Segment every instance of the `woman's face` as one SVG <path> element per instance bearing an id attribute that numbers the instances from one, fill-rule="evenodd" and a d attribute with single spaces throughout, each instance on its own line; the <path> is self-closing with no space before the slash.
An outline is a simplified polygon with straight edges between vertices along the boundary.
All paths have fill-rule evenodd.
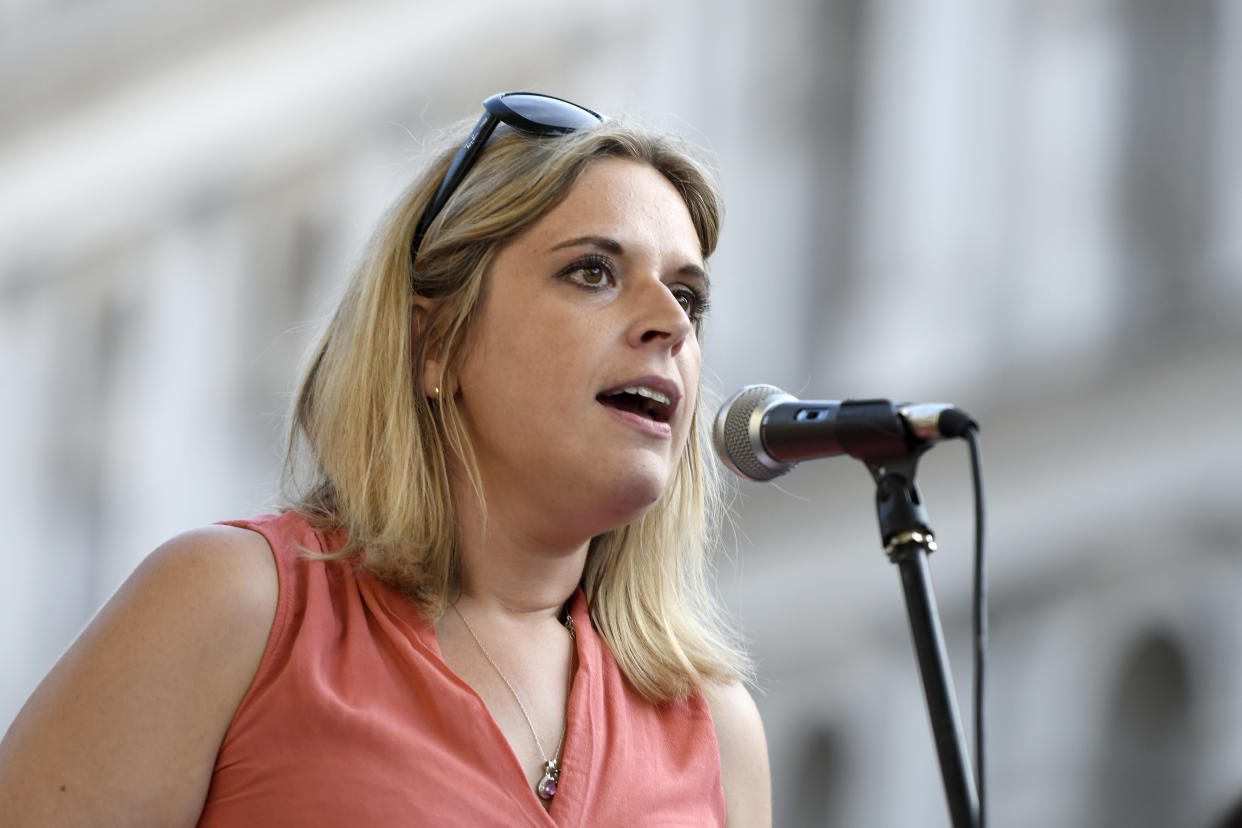
<path id="1" fill-rule="evenodd" d="M 659 499 L 671 481 L 684 450 L 696 402 L 701 359 L 695 322 L 705 308 L 708 285 L 698 238 L 686 206 L 672 185 L 654 167 L 632 160 L 607 158 L 591 163 L 560 204 L 498 253 L 458 379 L 457 401 L 476 454 L 490 518 L 553 543 L 576 543 L 635 519 Z"/>

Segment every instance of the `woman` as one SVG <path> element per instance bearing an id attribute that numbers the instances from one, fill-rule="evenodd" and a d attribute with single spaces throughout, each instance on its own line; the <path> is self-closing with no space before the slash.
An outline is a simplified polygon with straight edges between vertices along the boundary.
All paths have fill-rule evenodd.
<path id="1" fill-rule="evenodd" d="M 33 695 L 0 746 L 0 813 L 16 825 L 765 825 L 771 823 L 766 748 L 756 708 L 742 685 L 748 663 L 722 631 L 704 581 L 704 528 L 713 468 L 700 455 L 698 329 L 707 304 L 706 257 L 714 250 L 721 208 L 709 174 L 678 145 L 546 95 L 510 94 L 489 98 L 486 113 L 456 156 L 443 155 L 385 220 L 315 353 L 295 406 L 290 444 L 290 508 L 279 515 L 192 531 L 156 549 L 108 604 Z"/>

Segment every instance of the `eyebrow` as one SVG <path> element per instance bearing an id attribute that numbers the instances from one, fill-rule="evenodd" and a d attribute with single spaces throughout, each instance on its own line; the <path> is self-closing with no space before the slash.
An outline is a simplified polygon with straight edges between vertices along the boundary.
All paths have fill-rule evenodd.
<path id="1" fill-rule="evenodd" d="M 618 256 L 624 255 L 624 248 L 617 240 L 608 237 L 589 235 L 560 242 L 548 250 L 555 251 L 571 247 L 592 246 Z M 680 275 L 702 281 L 706 287 L 710 287 L 711 281 L 705 268 L 697 264 L 689 263 L 680 267 L 677 271 Z"/>

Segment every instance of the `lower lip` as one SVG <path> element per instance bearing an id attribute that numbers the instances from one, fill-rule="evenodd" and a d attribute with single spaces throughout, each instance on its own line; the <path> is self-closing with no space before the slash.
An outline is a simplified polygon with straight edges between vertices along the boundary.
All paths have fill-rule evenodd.
<path id="1" fill-rule="evenodd" d="M 671 423 L 658 421 L 642 415 L 608 406 L 600 403 L 602 407 L 626 424 L 641 432 L 653 437 L 665 439 L 671 438 Z"/>

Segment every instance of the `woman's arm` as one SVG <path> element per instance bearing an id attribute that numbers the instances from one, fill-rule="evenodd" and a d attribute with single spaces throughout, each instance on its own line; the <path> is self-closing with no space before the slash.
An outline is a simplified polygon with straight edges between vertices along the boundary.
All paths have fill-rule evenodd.
<path id="1" fill-rule="evenodd" d="M 740 682 L 727 686 L 714 686 L 703 693 L 712 714 L 720 754 L 726 809 L 726 825 L 730 828 L 768 828 L 771 824 L 771 789 L 768 754 L 762 722 L 753 699 Z"/>
<path id="2" fill-rule="evenodd" d="M 31 696 L 0 744 L 0 811 L 11 826 L 194 826 L 203 805 L 221 740 L 260 663 L 277 605 L 277 577 L 271 551 L 262 535 L 234 527 L 214 526 L 181 535 L 158 548 L 138 568 L 89 625 Z"/>

